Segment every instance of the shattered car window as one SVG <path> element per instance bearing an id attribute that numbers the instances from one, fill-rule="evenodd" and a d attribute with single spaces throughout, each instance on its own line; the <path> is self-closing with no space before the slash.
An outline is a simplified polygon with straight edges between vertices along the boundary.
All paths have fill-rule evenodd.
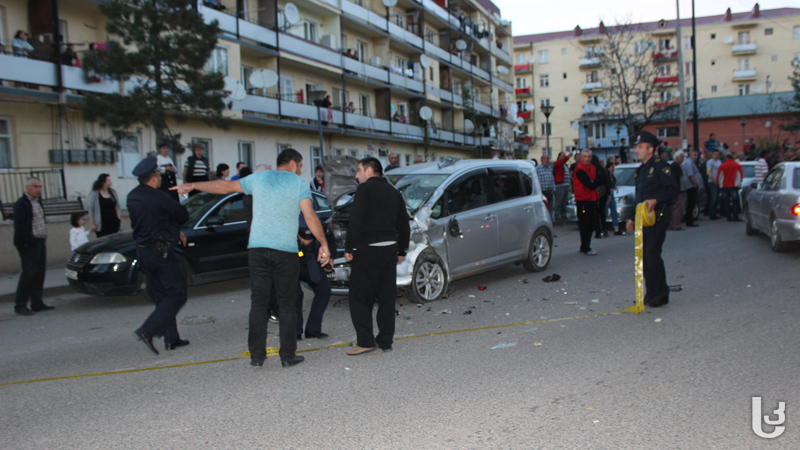
<path id="1" fill-rule="evenodd" d="M 447 179 L 448 175 L 432 174 L 412 174 L 406 175 L 387 176 L 388 180 L 399 190 L 404 197 L 412 212 L 420 208 L 431 196 L 438 187 Z"/>

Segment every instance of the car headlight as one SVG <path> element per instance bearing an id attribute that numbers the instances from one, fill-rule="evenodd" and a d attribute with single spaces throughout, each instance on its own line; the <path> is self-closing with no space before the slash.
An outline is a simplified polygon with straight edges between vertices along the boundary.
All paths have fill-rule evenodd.
<path id="1" fill-rule="evenodd" d="M 346 239 L 347 227 L 342 224 L 338 222 L 333 222 L 330 227 L 332 233 L 338 242 L 339 246 L 343 247 Z"/>
<path id="2" fill-rule="evenodd" d="M 108 252 L 106 253 L 100 253 L 94 256 L 90 262 L 90 264 L 113 264 L 122 263 L 126 262 L 126 258 L 122 254 L 114 252 Z"/>

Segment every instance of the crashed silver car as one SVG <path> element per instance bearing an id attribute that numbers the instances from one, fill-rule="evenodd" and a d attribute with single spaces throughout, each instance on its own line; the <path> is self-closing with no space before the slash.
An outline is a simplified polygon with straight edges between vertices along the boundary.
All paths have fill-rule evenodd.
<path id="1" fill-rule="evenodd" d="M 407 257 L 397 265 L 397 285 L 412 302 L 436 301 L 446 295 L 448 286 L 452 281 L 520 262 L 527 270 L 536 272 L 546 269 L 551 257 L 553 234 L 548 203 L 542 194 L 532 161 L 486 160 L 452 160 L 420 164 L 394 169 L 384 175 L 404 195 L 411 220 L 411 237 Z M 352 199 L 341 201 L 354 191 L 357 162 L 354 158 L 344 157 L 325 162 L 327 196 L 335 208 L 329 227 L 341 246 L 345 242 Z M 335 295 L 346 295 L 348 291 L 350 268 L 345 258 L 335 259 L 334 271 L 329 274 Z"/>

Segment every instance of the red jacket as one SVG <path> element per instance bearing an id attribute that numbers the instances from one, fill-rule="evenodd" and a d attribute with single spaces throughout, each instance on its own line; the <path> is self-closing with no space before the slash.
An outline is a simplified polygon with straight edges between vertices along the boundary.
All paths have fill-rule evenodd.
<path id="1" fill-rule="evenodd" d="M 596 168 L 593 164 L 585 165 L 582 161 L 577 164 L 573 181 L 573 185 L 575 197 L 575 201 L 596 201 L 599 199 L 597 189 L 588 187 L 580 180 L 579 171 L 585 171 L 592 183 L 596 180 Z"/>
<path id="2" fill-rule="evenodd" d="M 736 188 L 741 187 L 741 184 L 743 176 L 743 170 L 740 164 L 739 164 L 732 158 L 728 158 L 725 162 L 720 165 L 717 176 L 717 185 L 721 188 Z"/>
<path id="3" fill-rule="evenodd" d="M 569 156 L 563 156 L 556 160 L 553 165 L 553 172 L 554 180 L 556 184 L 560 184 L 564 182 L 564 166 L 569 159 Z"/>

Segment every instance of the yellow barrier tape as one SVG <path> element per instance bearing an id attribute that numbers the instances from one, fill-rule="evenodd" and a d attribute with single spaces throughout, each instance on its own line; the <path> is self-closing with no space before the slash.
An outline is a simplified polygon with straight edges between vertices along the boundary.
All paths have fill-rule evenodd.
<path id="1" fill-rule="evenodd" d="M 74 375 L 28 380 L 0 383 L 0 386 L 5 386 L 40 382 L 92 377 L 114 375 L 168 369 L 232 361 L 245 357 L 251 356 L 248 350 L 237 357 L 156 367 L 133 369 L 96 373 Z M 399 337 L 394 340 L 401 340 L 444 335 L 477 331 L 546 323 L 592 318 L 621 314 L 621 312 L 610 312 L 597 314 L 530 321 L 508 324 L 429 333 L 425 334 Z M 337 348 L 354 345 L 353 341 L 322 347 L 297 351 L 297 353 L 304 353 Z M 272 347 L 267 347 L 267 356 L 278 356 L 278 348 Z"/>
<path id="2" fill-rule="evenodd" d="M 644 286 L 643 263 L 643 226 L 652 226 L 655 222 L 655 216 L 654 212 L 650 211 L 647 203 L 643 202 L 637 205 L 635 216 L 635 288 L 636 302 L 634 306 L 625 309 L 620 312 L 633 312 L 637 314 L 644 311 Z"/>

